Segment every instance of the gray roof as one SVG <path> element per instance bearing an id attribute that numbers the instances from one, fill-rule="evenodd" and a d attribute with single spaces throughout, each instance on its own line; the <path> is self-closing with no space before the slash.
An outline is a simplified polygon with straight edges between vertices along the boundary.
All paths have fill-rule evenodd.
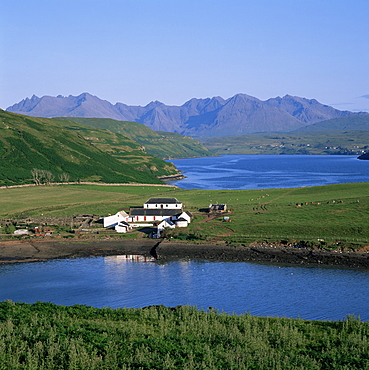
<path id="1" fill-rule="evenodd" d="M 167 217 L 178 215 L 182 213 L 177 209 L 157 209 L 137 208 L 132 208 L 130 211 L 130 216 L 169 216 Z"/>
<path id="2" fill-rule="evenodd" d="M 167 197 L 169 198 L 162 197 L 159 197 L 155 198 L 151 198 L 144 203 L 147 204 L 180 204 L 182 203 L 175 198 L 173 198 Z"/>

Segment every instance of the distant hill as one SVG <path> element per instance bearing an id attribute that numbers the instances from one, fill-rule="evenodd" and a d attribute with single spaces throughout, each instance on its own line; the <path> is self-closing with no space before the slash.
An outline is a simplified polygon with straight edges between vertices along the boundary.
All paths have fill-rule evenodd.
<path id="1" fill-rule="evenodd" d="M 369 114 L 367 115 L 358 115 L 343 117 L 327 120 L 303 127 L 295 131 L 298 132 L 324 131 L 340 130 L 338 131 L 369 130 Z"/>
<path id="2" fill-rule="evenodd" d="M 94 129 L 71 121 L 30 117 L 11 113 L 0 110 L 0 185 L 8 185 L 30 183 L 35 179 L 31 170 L 36 169 L 48 174 L 50 182 L 69 181 L 87 181 L 117 183 L 162 183 L 157 177 L 179 173 L 173 165 L 146 153 L 141 145 L 122 135 L 105 130 Z"/>
<path id="3" fill-rule="evenodd" d="M 245 94 L 238 94 L 226 100 L 220 97 L 201 99 L 192 99 L 180 106 L 168 106 L 158 101 L 152 102 L 145 106 L 131 106 L 121 103 L 112 104 L 88 93 L 84 93 L 78 96 L 58 97 L 45 96 L 40 98 L 35 95 L 9 107 L 7 111 L 41 117 L 74 117 L 97 118 L 109 118 L 121 121 L 133 121 L 142 123 L 156 131 L 174 132 L 193 137 L 218 137 L 234 135 L 242 135 L 257 132 L 293 131 L 306 126 L 325 120 L 347 116 L 354 116 L 368 113 L 355 113 L 347 111 L 341 111 L 320 103 L 314 99 L 307 99 L 288 95 L 263 101 Z"/>
<path id="4" fill-rule="evenodd" d="M 339 155 L 360 155 L 369 150 L 369 130 L 314 130 L 284 133 L 256 133 L 240 136 L 205 138 L 201 138 L 201 142 L 215 153 L 220 155 L 225 154 L 268 154 L 270 155 L 283 154 L 297 155 L 302 154 L 306 155 L 310 154 Z"/>
<path id="5" fill-rule="evenodd" d="M 117 121 L 112 119 L 96 118 L 81 118 L 73 117 L 68 119 L 83 124 L 83 125 L 108 130 L 112 132 L 121 134 L 144 146 L 146 152 L 160 158 L 168 159 L 181 158 L 188 158 L 212 156 L 215 154 L 197 141 L 192 138 L 175 133 L 163 132 L 160 131 L 156 132 L 143 124 L 135 122 L 121 121 Z"/>

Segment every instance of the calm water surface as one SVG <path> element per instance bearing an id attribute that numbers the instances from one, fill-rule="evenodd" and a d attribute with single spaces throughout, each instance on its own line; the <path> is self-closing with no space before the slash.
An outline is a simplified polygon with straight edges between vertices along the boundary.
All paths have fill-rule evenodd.
<path id="1" fill-rule="evenodd" d="M 358 160 L 356 156 L 338 156 L 308 155 L 295 156 L 291 155 L 228 155 L 230 156 L 171 160 L 179 170 L 184 171 L 187 178 L 179 181 L 169 182 L 179 187 L 186 189 L 237 189 L 282 188 L 324 185 L 340 183 L 363 182 L 369 181 L 369 160 Z"/>
<path id="2" fill-rule="evenodd" d="M 278 316 L 318 320 L 342 320 L 349 314 L 360 315 L 362 320 L 369 321 L 369 271 L 351 270 L 327 268 L 310 268 L 235 262 L 175 261 L 163 264 L 156 262 L 133 262 L 122 256 L 58 260 L 46 262 L 0 266 L 0 301 L 7 299 L 24 302 L 47 301 L 64 305 L 83 304 L 98 307 L 139 307 L 158 304 L 169 306 L 190 304 L 205 309 L 211 306 L 221 311 L 240 314 L 248 312 L 257 316 Z"/>
<path id="3" fill-rule="evenodd" d="M 360 315 L 362 320 L 369 321 L 369 271 L 331 268 L 310 268 L 247 263 L 188 261 L 175 261 L 164 264 L 156 262 L 135 262 L 118 255 L 117 257 L 58 260 L 46 262 L 0 266 L 0 301 L 7 299 L 24 302 L 47 301 L 62 305 L 84 304 L 99 307 L 139 307 L 158 304 L 169 306 L 189 304 L 203 308 L 213 307 L 221 311 L 238 314 L 248 312 L 257 316 L 298 317 L 315 320 L 343 320 L 347 314 Z M 369 181 L 369 161 L 361 161 L 351 156 L 261 156 L 257 155 L 243 156 L 232 155 L 223 157 L 187 159 L 173 161 L 178 168 L 186 172 L 187 178 L 174 183 L 182 188 L 219 189 L 241 189 L 295 187 Z"/>

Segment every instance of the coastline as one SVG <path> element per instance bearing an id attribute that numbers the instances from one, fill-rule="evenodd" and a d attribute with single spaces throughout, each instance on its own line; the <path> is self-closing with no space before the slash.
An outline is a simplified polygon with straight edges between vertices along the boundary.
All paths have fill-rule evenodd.
<path id="1" fill-rule="evenodd" d="M 167 261 L 177 259 L 200 259 L 212 261 L 257 262 L 266 263 L 287 264 L 305 266 L 325 266 L 369 269 L 369 250 L 355 252 L 330 251 L 307 248 L 298 248 L 288 247 L 277 244 L 256 244 L 248 246 L 237 246 L 229 245 L 225 242 L 196 244 L 192 243 L 175 242 L 166 240 L 144 239 L 139 240 L 115 239 L 98 240 L 94 239 L 69 240 L 46 239 L 42 240 L 0 241 L 0 264 L 45 261 L 55 259 L 97 257 L 120 255 L 139 255 L 155 257 L 159 261 Z"/>

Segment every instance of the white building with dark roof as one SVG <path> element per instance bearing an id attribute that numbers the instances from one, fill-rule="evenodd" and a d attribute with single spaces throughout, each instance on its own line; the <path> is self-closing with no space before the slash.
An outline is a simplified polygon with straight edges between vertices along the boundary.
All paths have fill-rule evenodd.
<path id="1" fill-rule="evenodd" d="M 105 228 L 110 227 L 114 227 L 120 223 L 121 222 L 125 222 L 127 221 L 129 216 L 124 210 L 118 212 L 114 215 L 108 216 L 109 217 L 104 217 L 103 222 L 103 224 Z"/>
<path id="2" fill-rule="evenodd" d="M 155 198 L 151 198 L 144 203 L 143 207 L 130 209 L 129 215 L 123 211 L 119 212 L 115 215 L 106 217 L 104 219 L 104 227 L 115 227 L 116 231 L 121 232 L 126 232 L 133 226 L 140 226 L 139 223 L 150 222 L 154 222 L 156 221 L 160 223 L 158 227 L 158 236 L 160 235 L 160 231 L 167 227 L 173 228 L 176 227 L 187 227 L 192 219 L 192 215 L 189 211 L 183 212 L 183 204 L 175 198 L 161 198 L 157 197 Z M 129 225 L 133 223 L 136 225 Z"/>
<path id="3" fill-rule="evenodd" d="M 176 220 L 178 215 L 183 211 L 180 209 L 159 209 L 137 208 L 131 208 L 129 216 L 127 221 L 132 222 L 161 221 L 165 219 Z"/>
<path id="4" fill-rule="evenodd" d="M 175 198 L 163 197 L 162 198 L 158 197 L 156 198 L 151 198 L 144 203 L 144 208 L 147 209 L 174 209 L 179 210 L 183 207 L 182 203 Z"/>

